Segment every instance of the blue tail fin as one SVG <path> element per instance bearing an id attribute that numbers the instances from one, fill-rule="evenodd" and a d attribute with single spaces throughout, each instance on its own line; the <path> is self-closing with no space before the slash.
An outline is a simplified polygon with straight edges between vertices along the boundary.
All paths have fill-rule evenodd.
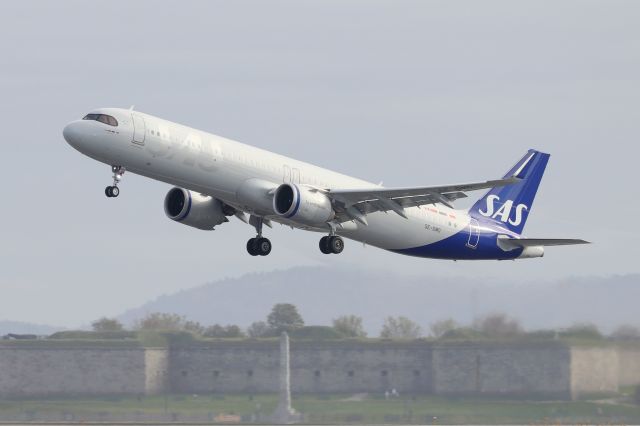
<path id="1" fill-rule="evenodd" d="M 507 186 L 493 188 L 474 204 L 469 211 L 470 215 L 482 221 L 494 221 L 498 225 L 506 228 L 516 233 L 521 234 L 532 206 L 538 188 L 549 159 L 550 155 L 533 150 L 529 150 L 526 155 L 507 172 L 505 178 L 514 176 L 522 180 L 518 182 Z"/>

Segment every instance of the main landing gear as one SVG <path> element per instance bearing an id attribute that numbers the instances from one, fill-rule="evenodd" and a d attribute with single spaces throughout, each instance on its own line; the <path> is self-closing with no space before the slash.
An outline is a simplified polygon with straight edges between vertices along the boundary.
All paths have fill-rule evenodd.
<path id="1" fill-rule="evenodd" d="M 119 196 L 119 192 L 118 184 L 122 178 L 122 177 L 125 172 L 125 168 L 122 166 L 118 166 L 114 165 L 112 166 L 113 178 L 113 185 L 105 187 L 105 195 L 110 198 Z"/>
<path id="2" fill-rule="evenodd" d="M 257 238 L 252 238 L 248 240 L 247 245 L 247 250 L 250 255 L 255 256 L 267 256 L 271 252 L 272 246 L 270 240 L 266 238 L 262 237 L 255 237 Z"/>
<path id="3" fill-rule="evenodd" d="M 257 236 L 258 237 L 249 239 L 246 246 L 248 253 L 253 256 L 267 256 L 271 252 L 272 246 L 270 240 L 266 238 L 262 237 L 263 219 L 259 217 L 253 216 L 250 219 L 250 223 L 256 228 Z"/>
<path id="4" fill-rule="evenodd" d="M 338 254 L 342 252 L 344 248 L 344 242 L 342 238 L 338 236 L 334 235 L 330 235 L 321 238 L 319 244 L 320 251 L 324 254 Z"/>

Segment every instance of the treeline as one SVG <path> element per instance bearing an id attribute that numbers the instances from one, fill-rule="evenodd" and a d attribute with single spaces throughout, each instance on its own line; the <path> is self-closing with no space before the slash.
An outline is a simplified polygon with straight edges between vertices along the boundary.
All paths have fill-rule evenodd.
<path id="1" fill-rule="evenodd" d="M 425 330 L 416 322 L 404 316 L 390 316 L 385 319 L 377 337 L 385 339 L 410 339 L 427 338 L 445 340 L 512 339 L 516 338 L 545 339 L 574 338 L 594 340 L 605 339 L 620 341 L 640 341 L 640 328 L 630 325 L 622 325 L 608 335 L 603 334 L 594 324 L 580 323 L 564 328 L 549 330 L 525 330 L 518 320 L 501 313 L 495 313 L 478 318 L 470 324 L 461 324 L 452 319 L 447 319 L 434 322 Z M 332 326 L 307 326 L 296 306 L 287 303 L 275 304 L 265 320 L 255 322 L 245 329 L 235 324 L 223 324 L 204 325 L 173 313 L 150 313 L 135 322 L 131 331 L 184 331 L 204 337 L 215 338 L 261 338 L 278 336 L 282 331 L 286 331 L 294 337 L 307 338 L 364 338 L 368 337 L 363 325 L 363 318 L 353 315 L 346 315 L 333 319 Z M 118 319 L 108 318 L 101 318 L 92 323 L 93 330 L 97 332 L 112 332 L 125 331 L 125 327 Z"/>

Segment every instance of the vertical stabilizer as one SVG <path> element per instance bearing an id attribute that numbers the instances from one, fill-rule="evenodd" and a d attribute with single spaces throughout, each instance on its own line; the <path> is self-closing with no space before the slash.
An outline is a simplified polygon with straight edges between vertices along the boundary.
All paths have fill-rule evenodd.
<path id="1" fill-rule="evenodd" d="M 529 150 L 526 155 L 511 168 L 503 178 L 508 178 L 514 176 L 522 180 L 518 182 L 507 186 L 492 188 L 468 210 L 471 216 L 481 221 L 494 221 L 497 225 L 502 226 L 516 233 L 521 234 L 529 214 L 550 155 L 534 150 Z"/>

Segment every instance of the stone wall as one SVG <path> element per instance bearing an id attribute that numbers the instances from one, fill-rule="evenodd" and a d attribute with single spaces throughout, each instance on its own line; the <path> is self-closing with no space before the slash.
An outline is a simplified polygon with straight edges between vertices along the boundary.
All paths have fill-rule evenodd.
<path id="1" fill-rule="evenodd" d="M 185 393 L 251 393 L 276 392 L 278 388 L 278 371 L 279 361 L 278 342 L 222 342 L 218 344 L 181 348 L 174 348 L 170 350 L 170 386 L 172 392 Z"/>
<path id="2" fill-rule="evenodd" d="M 73 348 L 46 348 L 42 347 L 16 348 L 0 347 L 0 395 L 5 396 L 89 395 L 122 394 L 140 394 L 145 392 L 145 362 L 144 349 Z"/>
<path id="3" fill-rule="evenodd" d="M 398 343 L 384 342 L 373 344 L 350 342 L 340 345 L 325 345 L 320 342 L 303 344 L 291 343 L 291 382 L 293 391 L 304 393 L 369 392 L 382 394 L 388 390 L 395 389 L 403 393 L 432 393 L 432 346 L 425 342 Z"/>
<path id="4" fill-rule="evenodd" d="M 293 393 L 381 393 L 395 388 L 401 393 L 432 393 L 446 395 L 504 395 L 528 397 L 535 396 L 564 399 L 618 391 L 618 384 L 629 385 L 640 384 L 640 349 L 632 347 L 570 347 L 558 342 L 518 343 L 435 343 L 422 340 L 409 342 L 395 341 L 293 341 L 291 345 L 291 384 Z M 197 342 L 166 348 L 115 347 L 109 342 L 102 342 L 101 347 L 81 346 L 80 342 L 62 342 L 27 345 L 0 344 L 0 396 L 79 395 L 186 393 L 269 393 L 278 391 L 279 346 L 277 341 L 265 340 L 219 341 Z"/>
<path id="5" fill-rule="evenodd" d="M 539 396 L 566 398 L 570 396 L 570 350 L 562 345 L 554 344 L 484 344 L 460 344 L 434 347 L 433 358 L 434 384 L 433 389 L 435 394 L 516 395 Z"/>
<path id="6" fill-rule="evenodd" d="M 291 384 L 293 392 L 310 393 L 328 393 L 383 392 L 393 389 L 423 393 L 431 392 L 431 347 L 427 344 L 374 344 L 343 342 L 338 344 L 330 342 L 295 342 L 291 342 Z M 251 393 L 272 392 L 278 389 L 279 350 L 277 343 L 267 342 L 212 345 L 206 348 L 187 348 L 171 350 L 171 388 L 178 392 L 246 392 Z"/>

